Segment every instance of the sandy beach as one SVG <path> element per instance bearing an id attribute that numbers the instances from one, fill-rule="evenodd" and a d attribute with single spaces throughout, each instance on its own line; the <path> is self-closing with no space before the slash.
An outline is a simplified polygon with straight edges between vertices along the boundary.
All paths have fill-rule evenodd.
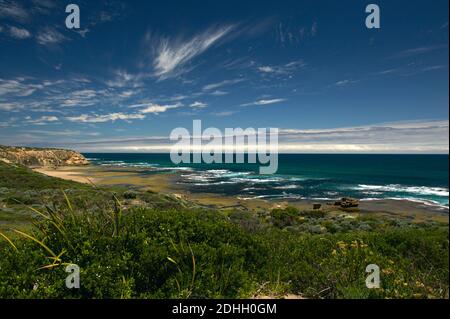
<path id="1" fill-rule="evenodd" d="M 50 176 L 58 178 L 70 180 L 75 181 L 81 183 L 85 183 L 89 184 L 95 181 L 95 179 L 89 175 L 87 173 L 85 170 L 78 170 L 78 168 L 70 167 L 56 167 L 52 168 L 48 167 L 38 167 L 33 169 L 34 171 Z"/>
<path id="2" fill-rule="evenodd" d="M 193 193 L 177 184 L 178 175 L 174 173 L 152 171 L 135 168 L 129 168 L 113 166 L 105 166 L 87 165 L 89 166 L 41 167 L 35 167 L 34 171 L 51 176 L 83 183 L 101 186 L 119 186 L 152 191 L 159 193 L 174 194 L 204 206 L 222 209 L 244 208 L 255 212 L 279 207 L 294 206 L 300 209 L 312 209 L 313 204 L 321 203 L 321 209 L 331 213 L 340 214 L 344 213 L 353 214 L 380 215 L 402 217 L 419 222 L 426 221 L 436 221 L 449 223 L 449 209 L 444 209 L 406 200 L 393 200 L 387 199 L 379 200 L 361 201 L 357 211 L 344 211 L 337 207 L 331 205 L 330 201 L 306 200 L 276 200 L 254 199 L 243 199 L 238 196 L 229 196 L 212 193 Z"/>

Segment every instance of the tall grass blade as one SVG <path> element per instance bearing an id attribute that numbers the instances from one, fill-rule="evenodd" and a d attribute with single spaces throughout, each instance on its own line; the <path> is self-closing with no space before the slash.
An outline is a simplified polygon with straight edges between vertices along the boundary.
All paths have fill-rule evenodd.
<path id="1" fill-rule="evenodd" d="M 50 220 L 51 218 L 45 214 L 30 206 L 25 204 L 22 202 L 16 199 L 12 199 L 15 201 L 20 204 L 25 206 L 42 217 L 46 219 Z"/>
<path id="2" fill-rule="evenodd" d="M 18 251 L 17 247 L 14 244 L 6 235 L 1 232 L 0 231 L 0 236 L 6 240 L 16 251 Z"/>
<path id="3" fill-rule="evenodd" d="M 30 235 L 18 230 L 14 229 L 12 230 L 19 234 L 35 242 L 45 249 L 48 253 L 50 253 L 53 257 L 57 258 L 57 255 L 46 245 L 41 241 L 37 239 Z"/>

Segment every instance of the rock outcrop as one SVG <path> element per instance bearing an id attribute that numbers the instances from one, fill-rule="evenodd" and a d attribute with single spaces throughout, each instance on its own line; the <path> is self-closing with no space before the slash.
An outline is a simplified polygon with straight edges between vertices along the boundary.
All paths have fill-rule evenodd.
<path id="1" fill-rule="evenodd" d="M 4 162 L 20 164 L 28 166 L 77 166 L 90 164 L 85 157 L 76 151 L 59 149 L 43 148 L 13 147 L 0 146 L 0 160 Z"/>
<path id="2" fill-rule="evenodd" d="M 342 208 L 354 208 L 359 206 L 359 202 L 357 199 L 349 198 L 343 198 L 340 200 L 335 202 L 334 205 L 335 206 L 339 206 Z"/>

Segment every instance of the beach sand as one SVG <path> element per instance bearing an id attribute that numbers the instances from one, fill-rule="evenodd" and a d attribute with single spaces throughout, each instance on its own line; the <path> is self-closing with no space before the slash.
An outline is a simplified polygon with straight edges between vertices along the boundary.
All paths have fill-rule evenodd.
<path id="1" fill-rule="evenodd" d="M 82 183 L 93 184 L 100 186 L 120 186 L 151 191 L 157 193 L 172 194 L 189 200 L 200 205 L 220 209 L 244 209 L 255 212 L 267 210 L 279 207 L 294 206 L 303 210 L 312 209 L 314 203 L 318 203 L 322 205 L 321 209 L 332 214 L 340 214 L 345 213 L 351 215 L 380 215 L 406 218 L 417 222 L 434 221 L 449 223 L 449 209 L 441 209 L 420 203 L 404 200 L 391 200 L 387 199 L 366 201 L 361 201 L 357 210 L 343 210 L 338 207 L 331 205 L 330 201 L 294 200 L 275 200 L 253 199 L 246 200 L 235 196 L 229 196 L 212 193 L 193 193 L 177 184 L 178 175 L 174 173 L 169 173 L 145 169 L 121 167 L 88 165 L 84 166 L 33 168 L 37 172 L 59 178 L 71 180 Z"/>
<path id="2" fill-rule="evenodd" d="M 75 181 L 81 183 L 86 183 L 91 184 L 89 183 L 96 181 L 93 177 L 84 170 L 82 170 L 76 167 L 38 167 L 33 169 L 34 171 L 50 176 L 63 179 Z"/>

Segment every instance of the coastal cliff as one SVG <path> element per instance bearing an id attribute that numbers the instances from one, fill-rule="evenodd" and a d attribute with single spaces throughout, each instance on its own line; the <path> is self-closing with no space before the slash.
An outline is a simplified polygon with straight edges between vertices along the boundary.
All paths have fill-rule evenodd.
<path id="1" fill-rule="evenodd" d="M 85 157 L 76 151 L 60 149 L 42 148 L 14 147 L 1 146 L 0 144 L 0 161 L 8 163 L 22 164 L 28 166 L 77 166 L 90 164 Z"/>

